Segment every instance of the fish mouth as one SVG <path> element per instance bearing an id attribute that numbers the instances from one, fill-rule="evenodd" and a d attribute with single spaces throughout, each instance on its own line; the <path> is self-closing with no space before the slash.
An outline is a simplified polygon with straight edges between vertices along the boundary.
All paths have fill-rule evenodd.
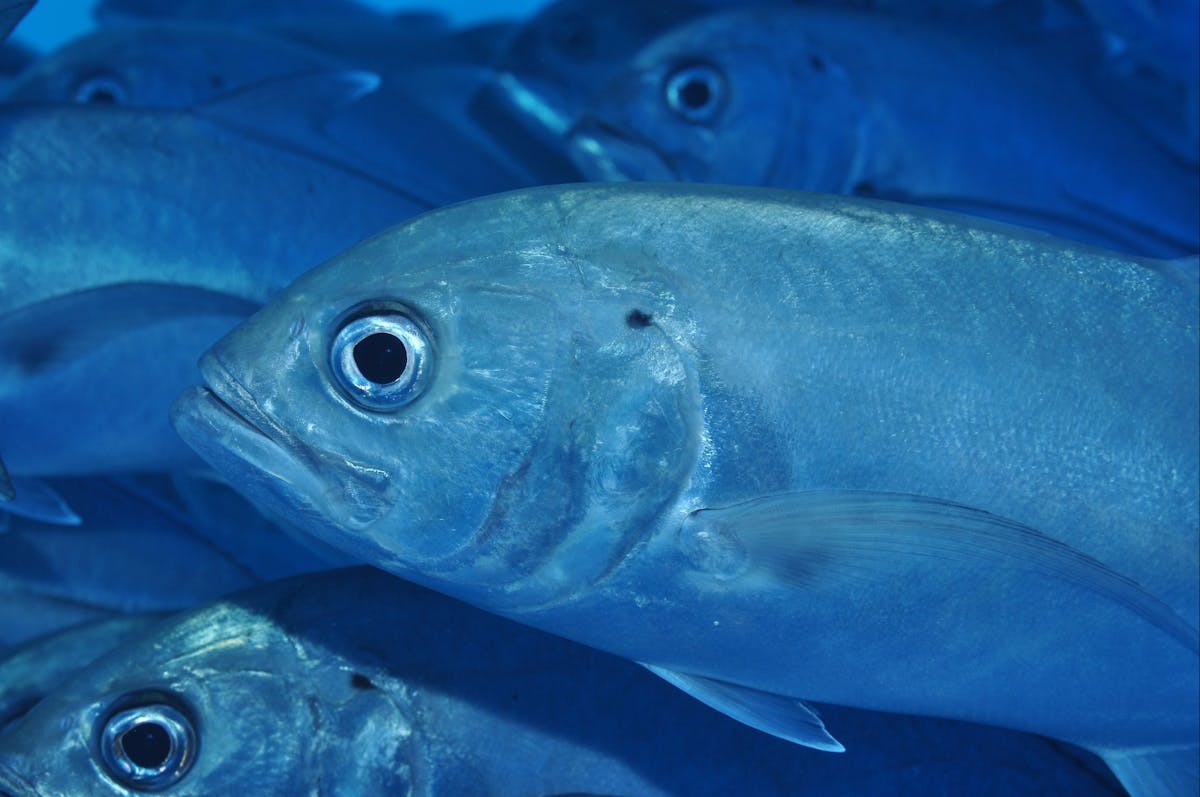
<path id="1" fill-rule="evenodd" d="M 320 468 L 301 453 L 302 449 L 283 428 L 258 406 L 244 386 L 233 377 L 222 363 L 210 352 L 201 359 L 200 371 L 208 386 L 188 388 L 171 406 L 171 422 L 184 440 L 205 460 L 255 503 L 270 509 L 280 509 L 286 518 L 299 508 L 305 514 L 327 514 L 319 508 L 330 492 Z"/>
<path id="2" fill-rule="evenodd" d="M 665 155 L 654 143 L 604 121 L 590 117 L 583 117 L 570 132 L 568 144 L 568 156 L 574 164 L 589 180 L 608 181 L 626 181 L 631 180 L 665 182 L 676 181 L 680 178 Z"/>

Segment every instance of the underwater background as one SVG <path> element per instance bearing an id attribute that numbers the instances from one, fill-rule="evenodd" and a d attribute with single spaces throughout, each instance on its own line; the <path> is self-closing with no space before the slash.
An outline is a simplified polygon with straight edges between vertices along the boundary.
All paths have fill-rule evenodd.
<path id="1" fill-rule="evenodd" d="M 1131 255 L 1187 263 L 1198 243 L 1196 3 L 931 1 L 847 3 L 951 33 L 907 48 L 890 28 L 864 63 L 889 86 L 884 101 L 909 110 L 884 165 L 866 164 L 832 130 L 859 108 L 838 93 L 842 72 L 806 51 L 795 57 L 810 73 L 779 92 L 756 62 L 747 72 L 760 89 L 730 127 L 697 140 L 693 134 L 735 102 L 704 50 L 729 32 L 642 49 L 680 23 L 738 2 L 567 3 L 539 29 L 522 28 L 551 2 L 403 3 L 110 1 L 112 39 L 57 51 L 95 30 L 93 3 L 41 0 L 18 25 L 0 66 L 2 167 L 12 188 L 1 201 L 0 269 L 41 251 L 56 265 L 0 276 L 0 449 L 16 493 L 0 519 L 0 794 L 299 794 L 506 794 L 1119 795 L 1127 792 L 1098 757 L 1064 742 L 990 726 L 821 705 L 820 716 L 848 751 L 834 755 L 775 738 L 702 706 L 635 665 L 359 569 L 353 557 L 282 530 L 199 464 L 167 424 L 167 408 L 183 386 L 197 383 L 196 357 L 304 271 L 396 222 L 468 198 L 539 184 L 625 179 L 757 184 L 903 201 L 1012 223 Z M 189 650 L 211 629 L 263 643 L 243 659 L 201 659 L 177 679 L 222 680 L 207 711 L 228 710 L 234 736 L 144 697 L 165 686 L 172 646 Z M 35 706 L 83 704 L 79 746 L 46 747 Z M 801 47 L 783 22 L 756 28 L 736 47 L 775 53 Z M 963 89 L 931 84 L 954 67 L 956 30 L 973 57 Z M 944 169 L 909 169 L 901 153 L 944 155 Z M 275 670 L 281 678 L 224 685 L 226 674 Z M 392 32 L 387 14 L 434 11 Z M 319 680 L 323 690 L 298 710 L 289 700 Z M 36 776 L 12 762 L 46 756 Z M 804 98 L 793 118 L 776 118 L 792 97 Z M 386 712 L 411 699 L 402 722 Z M 1013 146 L 1019 166 L 995 155 Z M 136 711 L 162 705 L 149 722 Z M 85 106 L 91 116 L 52 110 Z"/>

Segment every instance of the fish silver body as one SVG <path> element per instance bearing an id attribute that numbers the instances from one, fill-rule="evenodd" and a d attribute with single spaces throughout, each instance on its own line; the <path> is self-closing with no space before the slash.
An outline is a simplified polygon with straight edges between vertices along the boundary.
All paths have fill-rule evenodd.
<path id="1" fill-rule="evenodd" d="M 1041 733 L 1100 751 L 1129 785 L 1116 760 L 1195 750 L 1197 731 L 1197 292 L 1193 277 L 1173 264 L 1131 259 L 1005 226 L 883 202 L 751 188 L 628 184 L 533 189 L 463 203 L 392 229 L 312 271 L 214 347 L 200 365 L 207 383 L 177 401 L 172 418 L 185 439 L 250 498 L 364 560 L 510 617 L 651 665 L 678 684 L 771 731 L 827 749 L 840 749 L 821 726 L 761 717 L 769 695 L 963 719 Z M 391 382 L 355 388 L 346 370 L 367 369 L 380 333 L 404 342 L 404 373 Z M 1177 761 L 1148 768 L 1178 772 Z"/>

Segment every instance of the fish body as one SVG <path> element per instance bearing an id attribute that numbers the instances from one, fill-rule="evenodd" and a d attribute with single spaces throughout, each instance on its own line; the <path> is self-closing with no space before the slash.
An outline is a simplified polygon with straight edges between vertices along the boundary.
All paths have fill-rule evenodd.
<path id="1" fill-rule="evenodd" d="M 645 47 L 577 123 L 572 135 L 571 156 L 589 179 L 679 180 L 771 186 L 885 198 L 979 215 L 1134 254 L 1175 258 L 1194 254 L 1200 246 L 1200 172 L 1141 131 L 1148 126 L 1104 100 L 1104 83 L 1093 79 L 1104 54 L 1072 35 L 1068 41 L 962 15 L 953 24 L 855 8 L 777 6 L 726 11 L 679 26 Z"/>
<path id="2" fill-rule="evenodd" d="M 756 725 L 827 750 L 841 746 L 812 717 L 762 717 L 772 696 L 985 722 L 1068 740 L 1108 755 L 1194 749 L 1197 732 L 1197 301 L 1194 275 L 1001 225 L 887 203 L 734 186 L 630 185 L 534 188 L 423 215 L 313 270 L 207 353 L 200 368 L 211 390 L 190 390 L 174 405 L 174 423 L 186 441 L 250 498 L 360 558 L 493 611 L 650 665 Z M 390 338 L 404 369 L 376 348 Z"/>
<path id="3" fill-rule="evenodd" d="M 588 794 L 691 795 L 895 794 L 897 788 L 924 794 L 1007 794 L 1114 794 L 1110 784 L 1068 761 L 1048 741 L 978 726 L 832 709 L 851 732 L 881 738 L 878 748 L 840 757 L 819 755 L 752 731 L 688 699 L 629 662 L 523 627 L 365 567 L 276 582 L 166 620 L 134 637 L 112 638 L 109 652 L 75 676 L 68 667 L 33 678 L 47 695 L 0 734 L 0 789 L 14 797 L 46 792 L 63 795 L 140 793 L 111 774 L 93 742 L 116 714 L 133 702 L 154 713 L 163 705 L 175 708 L 195 730 L 193 764 L 167 787 L 173 795 L 207 795 L 252 788 L 262 794 L 308 793 L 318 783 L 322 794 L 387 795 L 467 794 L 512 795 Z M 62 659 L 52 638 L 36 648 L 54 671 Z M 1031 762 L 1058 765 L 1049 780 L 1031 774 Z M 0 678 L 24 673 L 0 662 Z"/>

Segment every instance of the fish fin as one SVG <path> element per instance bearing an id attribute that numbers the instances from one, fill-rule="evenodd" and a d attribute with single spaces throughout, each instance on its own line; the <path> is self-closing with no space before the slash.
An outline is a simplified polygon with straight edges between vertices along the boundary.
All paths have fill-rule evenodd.
<path id="1" fill-rule="evenodd" d="M 35 0 L 0 0 L 0 42 L 4 41 L 25 15 L 35 4 Z"/>
<path id="2" fill-rule="evenodd" d="M 304 127 L 319 131 L 333 115 L 378 89 L 381 83 L 380 75 L 366 70 L 345 69 L 330 71 L 307 72 L 265 79 L 224 94 L 192 108 L 197 114 L 238 129 L 274 133 L 280 128 L 292 127 L 298 113 L 303 115 Z"/>
<path id="3" fill-rule="evenodd" d="M 80 525 L 82 521 L 80 517 L 60 494 L 44 481 L 19 476 L 10 478 L 15 496 L 0 507 L 3 511 L 32 520 L 54 525 L 69 526 Z"/>
<path id="4" fill-rule="evenodd" d="M 1093 749 L 1106 763 L 1131 797 L 1169 797 L 1200 793 L 1200 747 L 1190 746 L 1128 750 L 1110 750 Z"/>
<path id="5" fill-rule="evenodd" d="M 157 283 L 122 283 L 88 289 L 54 297 L 21 307 L 0 317 L 0 366 L 7 365 L 28 374 L 74 359 L 119 335 L 159 322 L 197 316 L 226 316 L 239 319 L 249 316 L 259 308 L 257 304 L 232 295 L 197 287 Z"/>
<path id="6" fill-rule="evenodd" d="M 800 745 L 831 752 L 844 752 L 846 748 L 828 732 L 816 711 L 798 699 L 710 678 L 682 673 L 653 665 L 642 663 L 651 672 L 705 704 L 751 727 Z"/>
<path id="7" fill-rule="evenodd" d="M 920 495 L 850 490 L 826 490 L 782 494 L 758 498 L 724 508 L 695 510 L 684 520 L 680 533 L 681 546 L 696 565 L 729 576 L 753 567 L 795 587 L 808 588 L 831 576 L 875 581 L 890 569 L 930 558 L 1019 568 L 1070 582 L 1118 603 L 1160 628 L 1193 652 L 1200 651 L 1198 631 L 1139 584 L 1084 553 L 1017 522 L 975 508 Z"/>
<path id="8" fill-rule="evenodd" d="M 202 119 L 255 140 L 301 156 L 326 162 L 406 198 L 419 208 L 428 209 L 438 204 L 414 192 L 410 186 L 397 179 L 379 162 L 364 154 L 363 147 L 341 141 L 330 129 L 340 113 L 378 89 L 383 81 L 378 74 L 367 70 L 346 69 L 300 73 L 263 80 L 228 93 L 193 108 L 192 112 Z"/>
<path id="9" fill-rule="evenodd" d="M 0 459 L 0 501 L 6 502 L 14 499 L 15 495 L 15 490 L 10 477 L 4 464 L 2 459 Z"/>

